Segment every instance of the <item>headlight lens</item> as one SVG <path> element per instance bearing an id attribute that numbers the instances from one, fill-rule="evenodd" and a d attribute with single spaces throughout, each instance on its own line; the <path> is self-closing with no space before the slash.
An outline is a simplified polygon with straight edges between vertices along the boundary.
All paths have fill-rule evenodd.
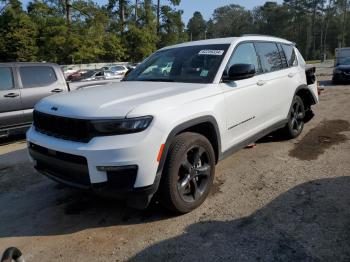
<path id="1" fill-rule="evenodd" d="M 127 134 L 140 132 L 144 130 L 149 126 L 152 121 L 153 117 L 151 116 L 144 116 L 146 117 L 131 118 L 108 120 L 95 120 L 91 121 L 91 125 L 94 133 L 98 134 L 99 135 L 112 135 Z"/>
<path id="2" fill-rule="evenodd" d="M 342 71 L 338 69 L 334 69 L 334 74 L 341 74 L 342 72 Z"/>

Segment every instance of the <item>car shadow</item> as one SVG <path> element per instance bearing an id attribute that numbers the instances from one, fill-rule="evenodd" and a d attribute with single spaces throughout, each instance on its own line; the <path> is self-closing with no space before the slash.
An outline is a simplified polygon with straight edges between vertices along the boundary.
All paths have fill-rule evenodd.
<path id="1" fill-rule="evenodd" d="M 332 80 L 320 80 L 319 83 L 320 87 L 325 86 L 323 87 L 327 87 L 334 86 L 334 83 L 333 85 Z"/>
<path id="2" fill-rule="evenodd" d="M 286 141 L 286 138 L 282 135 L 277 132 L 274 132 L 260 139 L 255 142 L 257 144 L 262 144 L 266 143 L 281 142 Z"/>
<path id="3" fill-rule="evenodd" d="M 267 205 L 251 215 L 243 218 L 230 221 L 209 221 L 197 223 L 189 226 L 184 233 L 176 237 L 165 240 L 145 249 L 133 257 L 130 261 L 350 261 L 350 176 L 322 179 L 308 182 L 297 186 L 282 194 Z"/>
<path id="4" fill-rule="evenodd" d="M 15 142 L 25 142 L 26 137 L 25 134 L 17 134 L 15 135 L 11 135 L 7 137 L 0 137 L 0 146 L 3 146 L 11 144 Z"/>
<path id="5" fill-rule="evenodd" d="M 280 129 L 275 131 L 256 141 L 257 144 L 269 143 L 274 142 L 279 142 L 286 141 L 286 137 L 282 130 L 283 129 Z M 315 115 L 313 111 L 311 110 L 310 110 L 305 113 L 304 122 L 305 124 L 309 122 L 313 119 Z"/>
<path id="6" fill-rule="evenodd" d="M 173 214 L 162 207 L 156 202 L 152 202 L 149 208 L 145 210 L 137 210 L 126 206 L 125 201 L 99 197 L 89 192 L 75 189 L 58 184 L 38 173 L 33 167 L 32 163 L 29 162 L 26 149 L 22 149 L 1 155 L 0 162 L 0 237 L 31 236 L 63 235 L 81 231 L 89 228 L 106 227 L 118 225 L 123 225 L 136 224 L 166 219 L 173 217 Z"/>
<path id="7" fill-rule="evenodd" d="M 321 80 L 320 79 L 319 84 L 321 88 L 324 87 L 329 88 L 327 87 L 332 87 L 344 85 L 349 85 L 350 83 L 349 81 L 344 81 L 337 83 L 333 83 L 332 80 Z"/>
<path id="8" fill-rule="evenodd" d="M 308 182 L 290 189 L 259 210 L 249 216 L 229 221 L 209 221 L 197 223 L 188 227 L 182 235 L 162 241 L 142 251 L 130 260 L 135 261 L 260 261 L 350 261 L 350 176 L 334 178 L 322 179 Z M 19 184 L 21 176 L 26 178 L 26 187 L 18 189 L 0 190 L 0 237 L 63 235 L 82 231 L 86 229 L 107 227 L 119 225 L 150 224 L 148 222 L 170 219 L 174 216 L 155 202 L 147 210 L 141 211 L 126 207 L 122 201 L 100 198 L 85 192 L 68 188 L 57 184 L 44 177 L 40 176 L 25 160 L 16 162 L 16 169 L 0 170 L 0 186 L 4 184 L 2 179 L 9 176 Z M 9 160 L 24 154 L 24 149 L 1 156 L 0 165 Z M 33 179 L 37 179 L 36 183 L 29 184 Z M 8 185 L 15 184 L 9 181 Z"/>

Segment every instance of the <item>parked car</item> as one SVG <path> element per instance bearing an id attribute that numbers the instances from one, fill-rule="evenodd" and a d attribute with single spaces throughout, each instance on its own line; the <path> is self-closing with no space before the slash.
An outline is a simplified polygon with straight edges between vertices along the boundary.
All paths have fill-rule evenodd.
<path id="1" fill-rule="evenodd" d="M 79 69 L 81 70 L 76 71 L 73 73 L 67 76 L 67 81 L 72 81 L 79 78 L 89 70 L 83 69 Z"/>
<path id="2" fill-rule="evenodd" d="M 168 75 L 170 73 L 172 66 L 172 62 L 169 62 L 171 63 L 167 63 L 162 69 L 162 73 L 165 75 Z"/>
<path id="3" fill-rule="evenodd" d="M 132 63 L 127 66 L 128 69 L 132 69 L 132 70 L 136 68 L 140 63 Z"/>
<path id="4" fill-rule="evenodd" d="M 68 76 L 77 71 L 74 67 L 70 67 L 66 68 L 62 67 L 64 68 L 62 69 L 65 77 L 67 79 Z"/>
<path id="5" fill-rule="evenodd" d="M 118 74 L 120 73 L 109 71 L 104 71 L 104 79 L 108 80 L 113 79 L 122 79 L 120 78 L 124 77 L 124 73 L 123 75 Z"/>
<path id="6" fill-rule="evenodd" d="M 316 81 L 307 82 L 305 61 L 293 43 L 283 39 L 264 36 L 244 36 L 236 38 L 215 39 L 185 43 L 160 49 L 128 75 L 122 82 L 46 98 L 36 105 L 34 113 L 34 122 L 27 135 L 30 156 L 34 161 L 36 169 L 54 180 L 73 186 L 92 190 L 97 193 L 127 199 L 129 205 L 140 208 L 146 207 L 156 192 L 164 206 L 178 213 L 186 213 L 201 205 L 208 195 L 212 186 L 217 162 L 241 148 L 278 129 L 287 138 L 297 138 L 304 128 L 304 116 L 318 100 Z M 166 63 L 171 63 L 170 74 L 163 74 L 162 69 Z"/>
<path id="7" fill-rule="evenodd" d="M 346 47 L 348 48 L 338 48 L 336 49 L 336 53 L 335 66 L 333 72 L 333 76 L 332 80 L 334 84 L 336 84 L 344 82 L 349 82 L 350 80 L 350 47 Z"/>
<path id="8" fill-rule="evenodd" d="M 32 112 L 35 104 L 41 99 L 47 96 L 58 93 L 68 91 L 68 87 L 61 69 L 58 65 L 49 63 L 0 63 L 0 136 L 6 136 L 13 132 L 16 132 L 29 127 L 32 121 Z"/>
<path id="9" fill-rule="evenodd" d="M 120 79 L 120 76 L 115 74 L 114 73 L 110 71 L 96 70 L 90 70 L 85 73 L 81 75 L 81 76 L 74 79 L 71 81 L 90 81 L 101 80 Z"/>
<path id="10" fill-rule="evenodd" d="M 119 78 L 125 77 L 124 76 L 128 71 L 129 70 L 126 66 L 120 65 L 110 65 L 112 66 L 107 66 L 100 68 L 104 71 L 112 72 L 115 76 L 119 76 Z"/>

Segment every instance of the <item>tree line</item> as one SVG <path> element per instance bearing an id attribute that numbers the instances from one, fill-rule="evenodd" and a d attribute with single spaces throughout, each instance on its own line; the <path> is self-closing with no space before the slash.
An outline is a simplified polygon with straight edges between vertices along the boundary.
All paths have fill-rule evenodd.
<path id="1" fill-rule="evenodd" d="M 77 63 L 122 61 L 140 61 L 156 50 L 164 46 L 188 41 L 220 37 L 238 36 L 251 33 L 272 35 L 288 39 L 295 42 L 306 59 L 319 59 L 325 55 L 333 56 L 335 48 L 341 46 L 350 46 L 350 36 L 349 32 L 350 20 L 348 0 L 285 0 L 281 5 L 268 0 L 263 6 L 257 6 L 252 10 L 248 10 L 241 6 L 233 4 L 220 7 L 214 10 L 211 18 L 207 22 L 200 12 L 195 12 L 186 25 L 182 19 L 183 11 L 178 8 L 181 0 L 170 0 L 166 1 L 154 0 L 109 0 L 106 5 L 100 5 L 90 0 L 34 0 L 24 7 L 19 0 L 0 0 L 0 61 L 48 61 L 62 64 Z"/>

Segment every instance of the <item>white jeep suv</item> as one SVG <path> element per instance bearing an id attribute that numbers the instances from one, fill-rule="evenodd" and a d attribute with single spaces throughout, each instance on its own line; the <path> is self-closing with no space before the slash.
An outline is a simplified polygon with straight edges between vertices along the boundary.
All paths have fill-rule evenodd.
<path id="1" fill-rule="evenodd" d="M 234 38 L 215 39 L 181 44 L 163 48 L 149 57 L 126 77 L 123 82 L 49 97 L 42 100 L 35 107 L 33 124 L 27 134 L 29 152 L 37 170 L 55 180 L 73 186 L 92 190 L 98 193 L 127 199 L 130 206 L 146 208 L 155 192 L 165 206 L 179 213 L 186 213 L 201 205 L 207 196 L 213 183 L 216 162 L 235 151 L 278 129 L 289 138 L 296 138 L 302 131 L 306 113 L 318 100 L 316 81 L 307 82 L 305 62 L 294 43 L 279 38 L 251 35 Z M 170 70 L 163 70 L 165 65 L 171 65 Z"/>

